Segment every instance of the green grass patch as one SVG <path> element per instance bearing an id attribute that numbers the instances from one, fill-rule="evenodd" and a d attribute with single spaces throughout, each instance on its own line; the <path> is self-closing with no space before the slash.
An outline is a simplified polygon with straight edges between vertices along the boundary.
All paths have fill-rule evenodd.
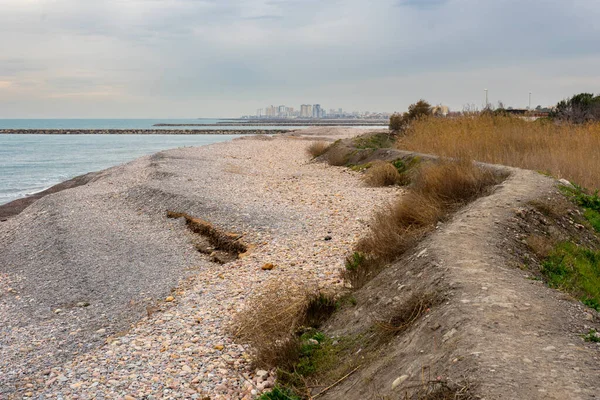
<path id="1" fill-rule="evenodd" d="M 598 332 L 594 329 L 590 329 L 588 333 L 582 336 L 586 342 L 589 342 L 600 343 L 600 335 L 598 335 Z"/>
<path id="2" fill-rule="evenodd" d="M 557 245 L 547 258 L 542 263 L 542 272 L 547 279 L 549 286 L 566 291 L 578 298 L 585 304 L 590 307 L 600 311 L 600 252 L 596 252 L 585 248 L 580 247 L 570 242 L 564 242 Z"/>
<path id="3" fill-rule="evenodd" d="M 360 149 L 369 149 L 388 148 L 394 146 L 394 141 L 390 137 L 389 133 L 378 133 L 376 134 L 368 135 L 364 135 L 356 138 L 353 143 L 355 148 Z"/>
<path id="4" fill-rule="evenodd" d="M 561 189 L 567 196 L 571 197 L 573 201 L 584 209 L 584 216 L 589 222 L 595 231 L 600 233 L 600 197 L 597 191 L 592 194 L 590 194 L 584 189 L 576 185 L 573 187 L 562 186 Z"/>
<path id="5" fill-rule="evenodd" d="M 271 391 L 263 393 L 257 400 L 301 400 L 301 397 L 297 396 L 294 392 L 289 389 L 283 387 L 275 386 Z"/>
<path id="6" fill-rule="evenodd" d="M 359 172 L 365 171 L 365 170 L 369 169 L 372 165 L 372 163 L 364 163 L 366 164 L 350 165 L 349 167 L 352 171 Z"/>

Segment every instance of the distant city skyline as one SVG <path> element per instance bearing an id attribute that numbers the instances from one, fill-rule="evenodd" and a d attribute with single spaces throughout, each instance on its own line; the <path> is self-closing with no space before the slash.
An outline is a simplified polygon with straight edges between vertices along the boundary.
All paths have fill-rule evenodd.
<path id="1" fill-rule="evenodd" d="M 348 110 L 402 111 L 420 98 L 460 110 L 466 105 L 483 106 L 483 88 L 489 89 L 489 102 L 525 107 L 529 104 L 528 92 L 532 92 L 532 107 L 551 105 L 578 92 L 600 92 L 600 48 L 597 44 L 600 3 L 589 0 L 563 2 L 502 0 L 490 1 L 464 0 L 381 0 L 377 2 L 321 0 L 201 0 L 108 0 L 92 1 L 70 0 L 3 0 L 0 20 L 2 51 L 0 55 L 0 118 L 155 118 L 224 117 L 252 114 L 277 99 L 278 104 L 309 104 L 333 105 Z"/>
<path id="2" fill-rule="evenodd" d="M 341 108 L 331 108 L 327 110 L 318 103 L 316 104 L 301 104 L 299 109 L 283 105 L 275 106 L 271 105 L 264 108 L 260 108 L 256 110 L 256 114 L 252 115 L 244 115 L 243 118 L 309 118 L 313 119 L 326 118 L 377 118 L 375 117 L 385 118 L 389 117 L 392 113 L 382 112 L 358 111 L 347 112 Z"/>

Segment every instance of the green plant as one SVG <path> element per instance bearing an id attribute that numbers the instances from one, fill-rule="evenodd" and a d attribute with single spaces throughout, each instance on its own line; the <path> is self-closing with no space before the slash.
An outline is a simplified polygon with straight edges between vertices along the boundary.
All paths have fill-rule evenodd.
<path id="1" fill-rule="evenodd" d="M 584 340 L 588 342 L 591 342 L 600 343 L 600 334 L 594 329 L 590 329 L 588 333 L 585 335 L 583 335 Z"/>
<path id="2" fill-rule="evenodd" d="M 599 311 L 600 311 L 600 252 L 596 252 L 585 248 L 580 247 L 571 242 L 563 242 L 558 244 L 550 254 L 542 263 L 542 269 L 541 271 L 546 278 L 549 286 L 567 291 L 579 299 L 585 304 Z"/>
<path id="3" fill-rule="evenodd" d="M 357 251 L 346 258 L 345 268 L 341 272 L 341 277 L 350 284 L 353 289 L 358 289 L 375 276 L 380 270 L 382 264 L 372 257 L 368 256 L 365 254 Z"/>
<path id="4" fill-rule="evenodd" d="M 360 149 L 375 149 L 392 147 L 394 143 L 390 138 L 390 136 L 386 133 L 376 133 L 374 134 L 368 134 L 362 135 L 354 139 L 353 144 L 355 148 Z"/>
<path id="5" fill-rule="evenodd" d="M 592 194 L 588 194 L 581 186 L 574 185 L 573 187 L 562 186 L 561 189 L 566 195 L 571 197 L 576 204 L 584 208 L 584 216 L 596 232 L 600 232 L 600 197 L 597 190 Z"/>
<path id="6" fill-rule="evenodd" d="M 275 386 L 271 391 L 263 393 L 257 400 L 301 400 L 301 398 L 295 394 L 292 390 L 279 386 Z"/>

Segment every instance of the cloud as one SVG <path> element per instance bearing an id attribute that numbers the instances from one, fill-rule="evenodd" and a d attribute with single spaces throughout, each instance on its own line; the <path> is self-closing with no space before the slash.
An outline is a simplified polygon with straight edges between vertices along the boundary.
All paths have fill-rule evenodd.
<path id="1" fill-rule="evenodd" d="M 444 101 L 456 105 L 466 102 L 466 92 L 477 102 L 480 90 L 461 91 L 459 87 L 475 87 L 469 76 L 478 76 L 477 84 L 502 89 L 504 102 L 519 100 L 521 91 L 539 78 L 545 81 L 535 89 L 549 104 L 589 84 L 587 91 L 599 91 L 589 68 L 598 70 L 599 49 L 595 42 L 600 33 L 600 5 L 586 0 L 575 0 L 568 4 L 559 2 L 502 0 L 487 2 L 472 0 L 380 0 L 374 3 L 357 0 L 108 0 L 90 2 L 78 0 L 4 0 L 0 21 L 0 81 L 12 83 L 0 88 L 0 117 L 73 116 L 154 116 L 239 115 L 272 103 L 293 105 L 311 101 L 336 108 L 396 110 L 427 94 L 432 102 Z M 378 90 L 369 89 L 369 82 L 398 82 L 391 96 L 385 85 L 373 85 Z M 70 101 L 76 97 L 86 99 L 78 103 Z M 455 80 L 452 85 L 444 83 L 446 78 Z"/>

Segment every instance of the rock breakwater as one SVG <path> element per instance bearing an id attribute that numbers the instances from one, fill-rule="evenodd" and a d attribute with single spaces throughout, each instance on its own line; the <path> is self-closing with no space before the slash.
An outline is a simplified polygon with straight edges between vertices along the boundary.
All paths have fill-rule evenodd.
<path id="1" fill-rule="evenodd" d="M 233 134 L 238 135 L 242 134 L 247 135 L 276 134 L 288 133 L 292 130 L 272 129 L 206 129 L 202 130 L 198 129 L 108 129 L 0 129 L 0 134 L 62 134 L 66 135 L 97 134 L 134 135 L 162 134 L 165 135 L 198 135 L 205 134 L 220 135 Z"/>

